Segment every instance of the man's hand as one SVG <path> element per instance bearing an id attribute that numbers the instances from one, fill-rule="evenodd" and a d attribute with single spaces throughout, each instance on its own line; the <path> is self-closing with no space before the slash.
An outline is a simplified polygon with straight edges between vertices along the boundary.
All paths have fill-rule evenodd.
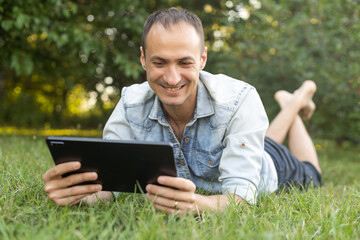
<path id="1" fill-rule="evenodd" d="M 74 185 L 89 181 L 97 180 L 97 173 L 93 172 L 89 172 L 71 175 L 64 178 L 61 176 L 64 174 L 80 169 L 81 165 L 80 162 L 68 162 L 61 164 L 57 165 L 46 172 L 42 177 L 42 178 L 45 183 L 45 191 L 48 195 L 50 199 L 54 201 L 58 205 L 73 205 L 79 203 L 83 198 L 88 196 L 94 193 L 101 191 L 102 187 L 100 184 L 95 184 L 72 186 Z"/>
<path id="2" fill-rule="evenodd" d="M 145 187 L 147 192 L 146 196 L 148 200 L 153 202 L 153 206 L 157 209 L 163 211 L 167 213 L 175 213 L 182 214 L 187 213 L 191 211 L 198 211 L 197 200 L 197 196 L 195 193 L 196 187 L 194 183 L 189 180 L 183 178 L 175 177 L 163 176 L 158 177 L 158 182 L 161 186 L 150 184 Z"/>
<path id="3" fill-rule="evenodd" d="M 234 198 L 236 204 L 242 204 L 243 200 L 239 196 L 230 194 L 204 196 L 206 195 L 195 194 L 196 187 L 194 183 L 187 179 L 176 177 L 160 176 L 158 179 L 158 183 L 164 186 L 154 185 L 150 184 L 146 186 L 147 193 L 146 196 L 149 201 L 153 202 L 153 206 L 157 209 L 169 213 L 175 213 L 179 214 L 190 213 L 198 213 L 205 210 L 216 211 L 222 211 L 226 209 L 230 202 Z"/>

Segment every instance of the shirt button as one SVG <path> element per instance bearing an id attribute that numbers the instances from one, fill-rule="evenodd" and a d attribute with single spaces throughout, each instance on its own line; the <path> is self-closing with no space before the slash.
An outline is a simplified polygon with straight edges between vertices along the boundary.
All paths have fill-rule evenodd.
<path id="1" fill-rule="evenodd" d="M 185 142 L 189 142 L 189 137 L 187 137 L 183 140 L 185 140 Z"/>
<path id="2" fill-rule="evenodd" d="M 208 165 L 212 165 L 214 163 L 210 160 L 208 163 L 210 164 Z"/>
<path id="3" fill-rule="evenodd" d="M 180 163 L 181 166 L 184 166 L 185 164 L 182 160 Z"/>
<path id="4" fill-rule="evenodd" d="M 242 143 L 241 146 L 244 147 L 245 147 L 245 143 Z"/>

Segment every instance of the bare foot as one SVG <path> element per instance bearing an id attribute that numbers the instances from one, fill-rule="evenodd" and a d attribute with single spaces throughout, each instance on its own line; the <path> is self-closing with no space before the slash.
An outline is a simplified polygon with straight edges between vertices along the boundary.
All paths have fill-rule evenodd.
<path id="1" fill-rule="evenodd" d="M 299 114 L 300 114 L 301 117 L 305 120 L 307 120 L 311 118 L 316 108 L 316 105 L 315 104 L 311 99 L 308 104 L 303 108 L 301 109 Z"/>
<path id="2" fill-rule="evenodd" d="M 275 93 L 274 97 L 277 102 L 280 106 L 282 110 L 293 98 L 295 94 L 302 102 L 301 105 L 302 106 L 299 113 L 301 117 L 305 120 L 306 120 L 310 119 L 316 108 L 316 107 L 315 103 L 311 99 L 316 90 L 316 86 L 314 82 L 310 80 L 306 80 L 299 89 L 294 92 L 294 94 L 292 94 L 284 90 L 280 90 Z"/>
<path id="3" fill-rule="evenodd" d="M 297 89 L 294 93 L 294 97 L 299 97 L 299 99 L 301 99 L 302 106 L 300 112 L 300 114 L 304 120 L 306 120 L 310 118 L 314 112 L 316 108 L 315 104 L 312 100 L 312 98 L 315 93 L 317 88 L 315 82 L 311 80 L 305 80 L 299 89 Z"/>
<path id="4" fill-rule="evenodd" d="M 280 90 L 275 93 L 274 98 L 279 105 L 282 110 L 288 103 L 289 103 L 293 96 L 294 95 L 285 90 Z"/>

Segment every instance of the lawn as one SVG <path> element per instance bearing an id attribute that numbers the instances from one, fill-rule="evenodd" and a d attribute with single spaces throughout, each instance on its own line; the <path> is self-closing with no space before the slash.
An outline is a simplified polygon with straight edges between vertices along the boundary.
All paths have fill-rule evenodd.
<path id="1" fill-rule="evenodd" d="M 155 211 L 141 194 L 123 194 L 115 201 L 111 203 L 100 203 L 94 206 L 56 207 L 47 197 L 43 189 L 44 185 L 40 176 L 53 164 L 43 137 L 0 135 L 0 239 L 313 239 L 360 239 L 360 147 L 348 144 L 338 148 L 333 142 L 317 139 L 316 144 L 323 170 L 323 187 L 302 192 L 296 189 L 292 190 L 288 193 L 270 195 L 261 197 L 256 206 L 231 206 L 223 213 L 216 213 L 206 212 L 196 217 L 190 215 L 179 217 Z"/>

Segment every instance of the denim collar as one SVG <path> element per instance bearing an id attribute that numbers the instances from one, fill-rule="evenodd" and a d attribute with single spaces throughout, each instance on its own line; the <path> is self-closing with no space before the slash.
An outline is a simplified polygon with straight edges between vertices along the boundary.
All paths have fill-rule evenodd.
<path id="1" fill-rule="evenodd" d="M 191 125 L 195 122 L 197 118 L 201 118 L 210 116 L 214 114 L 214 106 L 212 100 L 211 102 L 211 97 L 201 80 L 200 78 L 198 82 L 197 97 L 197 103 L 192 120 L 186 125 Z M 155 98 L 154 103 L 149 115 L 149 118 L 153 120 L 158 120 L 159 122 L 160 123 L 164 125 L 169 125 L 168 124 L 164 116 L 163 110 L 162 109 L 162 105 L 158 97 L 155 94 Z"/>

